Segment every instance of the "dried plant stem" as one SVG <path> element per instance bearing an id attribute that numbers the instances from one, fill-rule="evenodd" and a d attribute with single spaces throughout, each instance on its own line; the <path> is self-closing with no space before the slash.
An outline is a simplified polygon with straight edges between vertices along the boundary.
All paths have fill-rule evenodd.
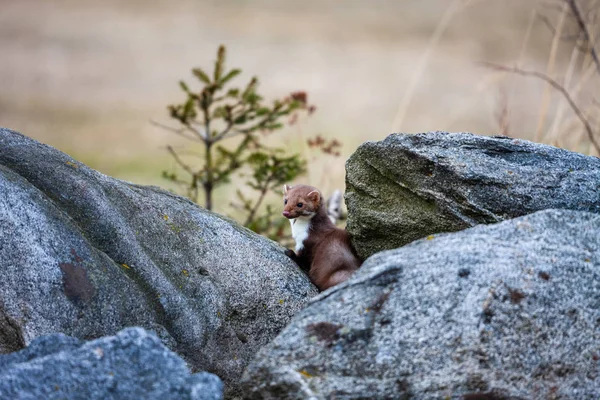
<path id="1" fill-rule="evenodd" d="M 591 143 L 597 152 L 600 153 L 600 144 L 595 137 L 594 132 L 588 120 L 565 88 L 553 79 L 542 73 L 535 71 L 528 71 L 515 67 L 508 67 L 487 62 L 483 62 L 480 64 L 492 69 L 513 73 L 524 76 L 534 77 L 541 79 L 560 92 L 563 96 L 582 123 L 589 139 Z"/>
<path id="2" fill-rule="evenodd" d="M 162 124 L 153 120 L 149 120 L 151 124 L 176 134 L 177 135 L 190 140 L 199 142 L 204 140 L 203 139 L 198 132 L 197 132 L 192 128 L 185 127 L 183 128 L 174 128 L 167 125 Z M 192 131 L 196 136 L 190 136 L 188 131 Z"/>
<path id="3" fill-rule="evenodd" d="M 508 92 L 500 90 L 500 113 L 496 115 L 499 122 L 499 126 L 500 130 L 499 134 L 504 135 L 509 135 L 510 115 L 510 105 L 509 107 L 510 100 L 513 96 L 516 89 L 516 85 L 509 86 Z M 536 18 L 538 14 L 534 8 L 531 13 L 522 43 L 522 44 L 516 66 L 521 67 L 527 51 L 531 37 L 531 35 Z"/>
<path id="4" fill-rule="evenodd" d="M 195 173 L 186 163 L 182 161 L 178 154 L 179 153 L 176 153 L 172 146 L 168 145 L 166 148 L 178 165 L 179 165 L 187 172 L 192 175 L 195 175 Z"/>
<path id="5" fill-rule="evenodd" d="M 586 134 L 585 129 L 580 129 L 580 123 L 578 127 L 577 125 L 578 121 L 574 121 L 569 125 L 574 127 L 572 129 L 573 133 L 571 139 L 573 143 L 578 144 L 585 143 L 584 138 Z M 597 110 L 594 105 L 592 105 L 583 110 L 584 115 L 590 115 Z M 570 131 L 572 130 L 568 128 L 564 128 L 564 131 Z"/>
<path id="6" fill-rule="evenodd" d="M 589 48 L 589 52 L 597 69 L 598 73 L 600 73 L 600 61 L 596 52 L 595 48 L 594 37 L 590 34 L 586 23 L 583 17 L 575 0 L 564 0 L 569 7 L 573 16 L 575 19 L 583 35 L 585 40 L 588 44 Z"/>
<path id="7" fill-rule="evenodd" d="M 580 93 L 584 86 L 588 83 L 589 79 L 593 76 L 595 76 L 594 73 L 596 70 L 595 66 L 592 64 L 593 65 L 588 65 L 588 66 L 575 86 L 573 87 L 572 92 L 573 95 L 576 96 Z"/>
<path id="8" fill-rule="evenodd" d="M 190 166 L 185 163 L 180 157 L 178 153 L 174 150 L 172 146 L 168 145 L 167 150 L 171 155 L 177 164 L 187 172 L 195 179 L 196 173 L 192 170 Z M 198 195 L 198 189 L 197 185 L 192 185 L 187 188 L 188 196 L 192 197 L 193 201 L 197 201 Z M 175 180 L 179 183 L 182 181 Z"/>
<path id="9" fill-rule="evenodd" d="M 578 58 L 579 52 L 576 46 L 572 50 L 571 56 L 564 79 L 563 86 L 565 89 L 569 88 Z M 554 120 L 549 132 L 548 135 L 550 141 L 555 140 L 558 135 L 558 130 L 563 116 L 564 110 L 564 103 L 559 103 L 556 112 Z"/>
<path id="10" fill-rule="evenodd" d="M 568 9 L 567 4 L 563 4 L 558 24 L 553 39 L 545 76 L 550 77 L 554 74 L 554 69 L 558 47 L 560 42 Z M 535 141 L 541 141 L 544 129 L 545 122 L 551 97 L 550 86 L 546 86 L 540 108 L 537 127 L 535 135 Z"/>
<path id="11" fill-rule="evenodd" d="M 399 106 L 392 124 L 392 131 L 401 130 L 402 126 L 409 107 L 412 101 L 416 88 L 420 81 L 426 68 L 428 62 L 432 54 L 447 28 L 453 17 L 461 5 L 461 0 L 454 0 L 450 6 L 448 7 L 430 38 L 427 47 L 423 53 L 416 67 Z"/>
<path id="12" fill-rule="evenodd" d="M 534 24 L 538 12 L 534 9 L 531 14 L 527 28 L 523 40 L 521 49 L 517 63 L 517 67 L 521 67 L 525 54 L 526 54 Z"/>
<path id="13" fill-rule="evenodd" d="M 590 51 L 588 51 L 589 47 L 585 49 L 585 43 L 583 43 L 580 49 L 585 55 L 584 59 L 582 63 L 581 68 L 582 73 L 588 70 L 588 68 L 594 71 L 597 71 L 597 64 L 594 63 L 593 57 Z M 596 37 L 596 32 L 597 24 L 593 24 L 590 26 L 588 26 L 588 32 L 591 37 L 594 38 Z M 598 0 L 592 0 L 589 5 L 589 9 L 594 9 L 597 5 Z"/>
<path id="14" fill-rule="evenodd" d="M 249 211 L 247 218 L 244 223 L 244 227 L 245 226 L 249 225 L 254 219 L 258 210 L 262 203 L 265 197 L 269 191 L 269 184 L 270 186 L 272 176 L 269 176 L 262 186 L 260 190 L 259 197 L 252 208 Z"/>

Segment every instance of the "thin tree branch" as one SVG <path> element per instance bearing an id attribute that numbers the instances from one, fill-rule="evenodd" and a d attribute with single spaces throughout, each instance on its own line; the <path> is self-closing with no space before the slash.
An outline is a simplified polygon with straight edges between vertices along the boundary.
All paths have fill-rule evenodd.
<path id="1" fill-rule="evenodd" d="M 175 160 L 185 171 L 189 173 L 194 177 L 196 176 L 196 173 L 192 170 L 190 166 L 184 163 L 179 156 L 171 146 L 170 145 L 166 147 L 168 152 L 172 155 Z"/>
<path id="2" fill-rule="evenodd" d="M 515 67 L 509 67 L 487 62 L 481 62 L 480 64 L 489 68 L 501 71 L 513 73 L 524 76 L 535 77 L 544 81 L 550 85 L 561 93 L 584 126 L 588 137 L 591 143 L 599 154 L 600 152 L 600 143 L 596 140 L 593 129 L 583 113 L 574 101 L 566 89 L 553 79 L 542 73 L 535 71 L 528 71 Z"/>
<path id="3" fill-rule="evenodd" d="M 189 120 L 188 124 L 185 126 L 204 142 L 206 142 L 207 138 L 207 134 L 204 130 L 205 123 L 195 120 Z M 192 125 L 195 125 L 199 127 L 199 129 L 193 128 Z"/>
<path id="4" fill-rule="evenodd" d="M 216 136 L 215 135 L 214 142 L 217 142 L 227 137 L 227 135 L 234 125 L 232 121 L 228 121 L 228 124 L 225 129 Z"/>
<path id="5" fill-rule="evenodd" d="M 590 35 L 586 24 L 582 16 L 575 0 L 564 0 L 569 6 L 573 15 L 589 46 L 589 50 L 592 57 L 596 66 L 598 73 L 600 73 L 600 61 L 597 54 L 595 49 L 594 44 Z"/>
<path id="6" fill-rule="evenodd" d="M 233 137 L 246 134 L 250 133 L 243 130 L 239 130 L 235 129 L 230 131 L 220 139 L 224 139 Z"/>
<path id="7" fill-rule="evenodd" d="M 198 142 L 202 142 L 198 138 L 194 136 L 190 136 L 186 134 L 186 128 L 179 128 L 181 129 L 173 128 L 171 127 L 160 123 L 150 119 L 150 123 L 153 125 L 169 131 L 174 133 L 189 140 L 195 141 Z M 192 131 L 196 131 L 191 128 L 187 128 L 187 129 L 191 129 Z"/>
<path id="8" fill-rule="evenodd" d="M 546 25 L 548 29 L 549 29 L 553 36 L 557 34 L 557 30 L 556 29 L 548 17 L 544 15 L 536 14 L 536 17 Z M 565 41 L 576 42 L 581 36 L 583 32 L 579 31 L 575 34 L 561 35 L 560 40 Z M 582 52 L 589 51 L 586 49 L 582 46 L 575 44 Z"/>
<path id="9" fill-rule="evenodd" d="M 265 196 L 268 192 L 268 185 L 269 181 L 268 179 L 265 183 L 265 185 L 261 190 L 259 198 L 252 209 L 249 210 L 249 214 L 244 224 L 244 226 L 248 226 L 251 222 L 253 222 L 255 215 L 263 200 Z"/>
<path id="10" fill-rule="evenodd" d="M 274 175 L 273 171 L 267 178 L 262 186 L 259 198 L 252 209 L 249 210 L 249 214 L 243 226 L 248 226 L 252 222 L 253 222 L 256 214 L 266 195 L 269 191 L 269 186 L 270 182 L 274 179 Z"/>

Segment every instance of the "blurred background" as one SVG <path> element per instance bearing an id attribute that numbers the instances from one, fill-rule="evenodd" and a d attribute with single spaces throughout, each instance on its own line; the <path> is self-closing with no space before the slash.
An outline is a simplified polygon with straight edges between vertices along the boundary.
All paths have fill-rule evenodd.
<path id="1" fill-rule="evenodd" d="M 597 0 L 577 0 L 589 26 L 590 40 L 584 39 L 564 0 L 191 0 L 0 0 L 0 124 L 53 146 L 108 175 L 138 183 L 170 187 L 160 174 L 176 165 L 165 149 L 166 145 L 185 146 L 187 142 L 151 124 L 151 120 L 174 126 L 165 106 L 185 100 L 177 81 L 184 79 L 192 84 L 192 67 L 211 69 L 219 43 L 228 46 L 227 66 L 242 68 L 239 86 L 255 75 L 260 79 L 264 97 L 282 97 L 296 90 L 304 90 L 318 110 L 311 116 L 273 135 L 273 139 L 307 155 L 310 171 L 301 181 L 321 187 L 325 192 L 344 187 L 344 161 L 363 141 L 384 139 L 391 132 L 467 131 L 485 135 L 499 134 L 545 142 L 589 154 L 596 154 L 580 121 L 559 92 L 540 79 L 504 72 L 480 65 L 482 61 L 544 73 L 568 89 L 595 129 L 597 125 L 597 71 L 589 49 L 595 40 Z M 319 134 L 342 141 L 341 157 L 313 155 L 306 149 L 305 138 Z M 225 187 L 216 194 L 218 199 L 227 199 L 235 188 Z M 216 210 L 223 212 L 228 201 L 217 201 Z"/>

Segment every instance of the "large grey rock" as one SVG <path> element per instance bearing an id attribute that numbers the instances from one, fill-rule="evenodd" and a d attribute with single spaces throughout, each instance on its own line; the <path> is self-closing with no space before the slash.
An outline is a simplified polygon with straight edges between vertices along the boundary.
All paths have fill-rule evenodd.
<path id="1" fill-rule="evenodd" d="M 5 399 L 156 399 L 188 399 L 217 400 L 222 399 L 223 385 L 217 376 L 203 372 L 191 375 L 184 361 L 164 346 L 157 337 L 141 328 L 128 328 L 111 337 L 105 337 L 87 343 L 71 337 L 60 334 L 45 336 L 36 339 L 25 350 L 0 357 L 0 398 Z"/>
<path id="2" fill-rule="evenodd" d="M 379 142 L 367 142 L 361 145 L 347 162 L 346 191 L 345 197 L 348 209 L 347 229 L 354 238 L 354 243 L 360 255 L 365 258 L 381 250 L 393 249 L 433 233 L 457 231 L 482 223 L 493 223 L 549 208 L 600 212 L 600 159 L 541 144 L 503 137 L 489 137 L 463 133 L 430 132 L 423 134 L 394 134 Z"/>
<path id="3" fill-rule="evenodd" d="M 0 316 L 0 352 L 19 350 L 38 336 L 58 331 L 84 340 L 114 334 L 126 326 L 139 326 L 155 331 L 168 346 L 182 356 L 196 369 L 215 373 L 225 381 L 227 394 L 235 395 L 243 369 L 259 348 L 269 342 L 316 291 L 306 277 L 275 243 L 202 208 L 183 198 L 153 187 L 138 186 L 102 175 L 56 150 L 10 130 L 0 129 Z"/>
<path id="4" fill-rule="evenodd" d="M 261 350 L 247 369 L 244 380 L 247 397 L 254 399 L 367 399 L 540 399 L 600 399 L 600 215 L 581 211 L 547 210 L 498 224 L 482 225 L 456 233 L 448 233 L 417 241 L 399 249 L 383 252 L 371 257 L 350 280 L 316 297 L 271 344 Z"/>

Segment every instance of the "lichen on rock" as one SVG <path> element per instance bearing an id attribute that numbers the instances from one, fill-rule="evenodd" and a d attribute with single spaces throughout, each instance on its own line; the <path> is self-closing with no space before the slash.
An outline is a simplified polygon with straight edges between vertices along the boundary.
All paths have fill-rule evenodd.
<path id="1" fill-rule="evenodd" d="M 379 251 L 396 248 L 435 233 L 457 231 L 483 223 L 494 223 L 546 209 L 570 209 L 600 213 L 600 159 L 546 145 L 505 137 L 491 137 L 462 133 L 430 132 L 421 134 L 392 134 L 382 141 L 363 143 L 346 162 L 346 189 L 345 198 L 348 209 L 347 229 L 354 238 L 354 243 L 360 255 L 365 258 Z"/>
<path id="2" fill-rule="evenodd" d="M 260 351 L 246 370 L 244 384 L 248 399 L 350 398 L 439 399 L 543 399 L 554 398 L 580 400 L 600 398 L 600 224 L 600 214 L 566 210 L 546 210 L 504 222 L 479 226 L 459 232 L 436 235 L 434 240 L 423 239 L 398 249 L 382 252 L 370 257 L 352 279 L 317 296 L 274 341 Z"/>
<path id="3" fill-rule="evenodd" d="M 74 161 L 68 155 L 8 129 L 0 128 L 0 272 L 0 351 L 15 351 L 41 335 L 59 332 L 82 339 L 91 339 L 114 334 L 127 326 L 139 326 L 156 332 L 165 344 L 182 356 L 196 369 L 215 373 L 224 380 L 227 394 L 235 394 L 243 369 L 259 348 L 269 342 L 316 293 L 315 288 L 279 245 L 244 228 L 181 197 L 155 187 L 145 187 L 111 178 Z"/>

